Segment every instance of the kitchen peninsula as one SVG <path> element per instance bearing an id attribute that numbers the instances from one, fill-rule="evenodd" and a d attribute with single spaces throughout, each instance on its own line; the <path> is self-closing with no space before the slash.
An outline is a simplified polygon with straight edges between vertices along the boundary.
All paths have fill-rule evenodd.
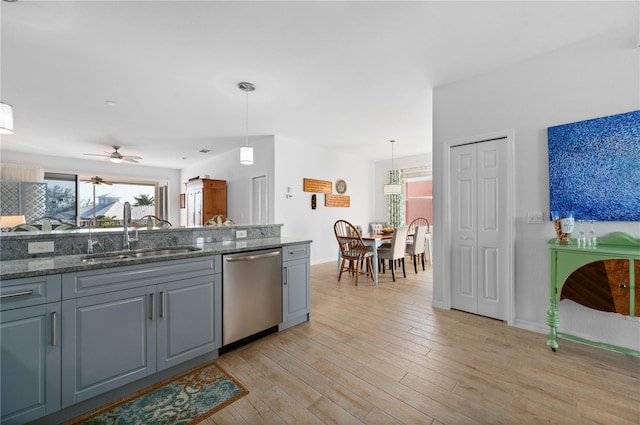
<path id="1" fill-rule="evenodd" d="M 2 331 L 2 423 L 18 424 L 40 419 L 59 422 L 217 357 L 223 346 L 223 287 L 231 281 L 225 281 L 223 260 L 227 254 L 246 253 L 248 257 L 258 257 L 257 253 L 269 250 L 277 252 L 281 266 L 272 278 L 277 279 L 281 314 L 278 324 L 270 331 L 279 331 L 309 320 L 310 302 L 309 249 L 311 241 L 280 237 L 280 225 L 247 225 L 241 226 L 140 230 L 129 239 L 131 250 L 122 251 L 123 229 L 93 232 L 91 237 L 98 242 L 95 253 L 87 255 L 87 231 L 5 233 L 1 235 L 0 306 L 0 324 Z"/>

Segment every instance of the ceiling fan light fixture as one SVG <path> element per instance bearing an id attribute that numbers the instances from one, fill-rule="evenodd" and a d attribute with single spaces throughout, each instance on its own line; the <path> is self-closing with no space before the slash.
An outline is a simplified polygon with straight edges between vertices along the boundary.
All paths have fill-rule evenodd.
<path id="1" fill-rule="evenodd" d="M 12 105 L 7 104 L 0 101 L 0 134 L 13 134 L 13 109 Z"/>
<path id="2" fill-rule="evenodd" d="M 248 93 L 255 90 L 255 85 L 251 83 L 247 82 L 242 82 L 237 86 L 246 93 L 246 131 L 245 146 L 240 148 L 240 165 L 252 165 L 254 162 L 253 147 L 249 146 L 249 138 L 248 127 L 249 123 L 248 100 Z"/>
<path id="3" fill-rule="evenodd" d="M 112 157 L 108 159 L 113 163 L 121 163 L 122 161 L 122 159 L 114 157 Z"/>

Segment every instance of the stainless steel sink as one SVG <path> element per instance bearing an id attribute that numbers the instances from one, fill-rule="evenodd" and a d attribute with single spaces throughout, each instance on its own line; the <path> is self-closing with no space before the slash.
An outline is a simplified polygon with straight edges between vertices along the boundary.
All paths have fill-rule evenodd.
<path id="1" fill-rule="evenodd" d="M 201 248 L 189 247 L 171 247 L 167 248 L 159 248 L 145 249 L 133 251 L 136 258 L 137 257 L 144 257 L 153 256 L 168 255 L 184 253 L 192 252 L 201 250 Z"/>
<path id="2" fill-rule="evenodd" d="M 81 261 L 89 263 L 94 262 L 100 262 L 122 260 L 148 257 L 172 255 L 192 252 L 201 250 L 201 248 L 193 247 L 165 247 L 161 248 L 153 248 L 128 251 L 121 251 L 97 254 L 88 255 L 81 257 Z"/>

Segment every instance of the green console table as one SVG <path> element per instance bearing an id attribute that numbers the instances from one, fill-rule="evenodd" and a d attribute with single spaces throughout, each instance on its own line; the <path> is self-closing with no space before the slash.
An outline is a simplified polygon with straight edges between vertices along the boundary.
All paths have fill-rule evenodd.
<path id="1" fill-rule="evenodd" d="M 578 247 L 575 240 L 568 244 L 559 244 L 555 238 L 548 243 L 550 258 L 550 301 L 546 316 L 550 331 L 547 344 L 554 352 L 558 347 L 557 336 L 570 339 L 640 357 L 640 351 L 588 340 L 556 331 L 560 321 L 556 303 L 563 299 L 570 299 L 589 308 L 635 317 L 640 317 L 640 240 L 621 232 L 615 232 L 599 238 L 597 248 Z"/>

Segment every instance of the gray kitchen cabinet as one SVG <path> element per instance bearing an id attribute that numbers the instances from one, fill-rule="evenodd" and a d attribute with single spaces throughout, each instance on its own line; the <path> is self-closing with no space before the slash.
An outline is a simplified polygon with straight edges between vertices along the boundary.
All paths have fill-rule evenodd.
<path id="1" fill-rule="evenodd" d="M 63 312 L 62 377 L 62 407 L 67 407 L 219 348 L 221 344 L 221 292 L 220 261 L 219 257 L 202 257 L 65 274 L 62 279 L 63 295 L 62 308 Z"/>
<path id="2" fill-rule="evenodd" d="M 0 282 L 0 376 L 0 424 L 22 424 L 54 412 L 60 409 L 60 392 L 61 330 L 59 325 L 60 317 L 60 275 L 9 280 Z"/>
<path id="3" fill-rule="evenodd" d="M 152 297 L 156 286 L 124 290 L 62 301 L 63 319 L 62 406 L 66 407 L 126 384 L 142 378 L 156 371 L 155 343 L 156 339 L 155 324 L 150 318 Z"/>
<path id="4" fill-rule="evenodd" d="M 156 290 L 159 295 L 159 301 L 157 324 L 157 354 L 158 370 L 162 370 L 217 349 L 222 345 L 221 333 L 221 318 L 216 316 L 222 311 L 221 296 L 221 274 L 216 274 L 159 285 Z"/>
<path id="5" fill-rule="evenodd" d="M 283 264 L 282 269 L 283 289 L 282 293 L 283 299 L 283 306 L 282 323 L 279 327 L 279 330 L 283 330 L 295 325 L 309 320 L 310 308 L 310 244 L 283 246 Z"/>

